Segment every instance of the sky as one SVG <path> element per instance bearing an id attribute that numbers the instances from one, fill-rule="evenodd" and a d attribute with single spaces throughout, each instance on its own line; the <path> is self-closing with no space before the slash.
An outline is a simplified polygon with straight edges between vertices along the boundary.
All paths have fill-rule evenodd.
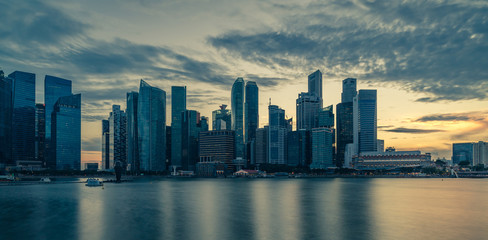
<path id="1" fill-rule="evenodd" d="M 433 157 L 451 157 L 452 142 L 488 141 L 488 1 L 389 1 L 357 0 L 319 1 L 268 0 L 252 1 L 125 0 L 119 1 L 96 0 L 76 1 L 25 1 L 5 0 L 0 2 L 2 21 L 0 25 L 0 68 L 7 74 L 16 70 L 36 73 L 37 103 L 43 103 L 43 81 L 46 74 L 73 80 L 73 93 L 82 93 L 82 162 L 100 161 L 101 157 L 101 120 L 108 118 L 112 104 L 119 104 L 125 109 L 126 92 L 137 91 L 140 79 L 166 91 L 168 121 L 171 110 L 171 86 L 187 86 L 187 108 L 197 110 L 207 117 L 222 104 L 230 105 L 231 86 L 238 76 L 247 81 L 256 81 L 259 87 L 260 115 L 259 119 L 261 127 L 267 124 L 267 106 L 270 102 L 285 109 L 287 116 L 295 118 L 295 102 L 299 92 L 307 92 L 307 76 L 319 68 L 323 74 L 324 106 L 340 103 L 341 81 L 350 77 L 358 79 L 358 89 L 378 89 L 378 138 L 385 140 L 385 146 L 392 146 L 400 150 L 419 150 L 432 153 Z"/>

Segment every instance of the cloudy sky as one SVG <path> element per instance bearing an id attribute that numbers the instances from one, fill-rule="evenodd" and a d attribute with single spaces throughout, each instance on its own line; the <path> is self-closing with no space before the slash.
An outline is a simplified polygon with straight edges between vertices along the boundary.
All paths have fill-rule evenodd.
<path id="1" fill-rule="evenodd" d="M 0 25 L 0 68 L 7 73 L 17 70 L 37 73 L 37 102 L 43 102 L 43 81 L 46 74 L 72 79 L 74 93 L 82 93 L 82 139 L 82 161 L 95 161 L 101 159 L 101 119 L 107 118 L 112 104 L 120 104 L 125 109 L 125 92 L 138 90 L 139 79 L 143 79 L 167 92 L 168 116 L 170 112 L 170 86 L 175 85 L 188 85 L 188 109 L 197 109 L 206 117 L 221 104 L 230 104 L 230 91 L 233 81 L 238 77 L 257 82 L 260 92 L 260 126 L 267 125 L 267 105 L 269 100 L 285 109 L 288 117 L 295 117 L 295 100 L 299 92 L 307 90 L 307 75 L 319 68 L 323 73 L 325 106 L 340 102 L 341 80 L 349 77 L 358 78 L 358 89 L 378 88 L 378 136 L 385 140 L 385 145 L 404 150 L 423 150 L 437 156 L 450 158 L 451 142 L 488 141 L 488 1 L 376 1 L 372 0 L 304 1 L 279 0 L 247 1 L 128 0 L 122 1 L 91 0 L 81 1 L 25 1 L 5 0 L 0 2 L 2 21 Z"/>

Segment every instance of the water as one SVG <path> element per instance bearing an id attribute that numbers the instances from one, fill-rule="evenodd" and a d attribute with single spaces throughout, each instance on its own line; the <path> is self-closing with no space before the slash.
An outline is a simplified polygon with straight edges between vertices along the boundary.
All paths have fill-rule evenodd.
<path id="1" fill-rule="evenodd" d="M 0 239 L 213 239 L 488 239 L 488 179 L 338 179 L 149 179 L 120 184 L 105 184 L 104 188 L 90 188 L 78 183 L 0 187 Z"/>

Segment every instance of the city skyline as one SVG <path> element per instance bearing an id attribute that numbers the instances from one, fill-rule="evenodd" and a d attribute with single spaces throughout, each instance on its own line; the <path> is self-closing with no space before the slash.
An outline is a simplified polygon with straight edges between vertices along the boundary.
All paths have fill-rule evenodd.
<path id="1" fill-rule="evenodd" d="M 137 91 L 140 78 L 168 93 L 166 119 L 171 120 L 171 86 L 187 86 L 188 109 L 198 109 L 203 116 L 208 116 L 222 104 L 231 105 L 230 90 L 234 80 L 240 76 L 246 81 L 255 81 L 259 87 L 259 128 L 268 124 L 267 104 L 269 98 L 296 121 L 295 102 L 299 93 L 307 91 L 307 76 L 319 68 L 323 74 L 323 106 L 334 105 L 341 102 L 342 80 L 356 77 L 358 84 L 357 89 L 378 89 L 378 139 L 385 139 L 385 145 L 407 150 L 420 150 L 433 153 L 433 157 L 451 157 L 452 142 L 475 142 L 488 140 L 487 74 L 484 68 L 488 59 L 482 54 L 487 45 L 486 24 L 483 17 L 488 5 L 482 2 L 430 3 L 423 6 L 415 2 L 396 3 L 352 2 L 288 2 L 281 4 L 270 2 L 224 3 L 219 2 L 195 3 L 190 8 L 182 8 L 188 3 L 162 2 L 121 3 L 119 10 L 111 9 L 106 2 L 89 2 L 83 5 L 51 1 L 22 3 L 7 1 L 0 4 L 6 11 L 6 24 L 0 28 L 4 38 L 0 40 L 3 56 L 0 65 L 5 72 L 23 71 L 36 73 L 36 103 L 43 103 L 44 95 L 42 89 L 44 75 L 52 75 L 73 81 L 73 92 L 82 94 L 82 156 L 82 161 L 101 160 L 101 119 L 105 119 L 113 104 L 125 109 L 126 92 Z M 198 23 L 175 15 L 192 16 L 211 16 Z M 23 21 L 23 14 L 14 14 L 23 9 L 32 16 L 32 21 Z M 114 24 L 110 30 L 101 23 L 113 23 L 119 21 L 126 24 Z M 453 29 L 450 34 L 436 29 Z M 161 26 L 164 34 L 154 30 Z M 22 31 L 30 28 L 37 31 Z M 315 16 L 315 20 L 305 15 Z"/>

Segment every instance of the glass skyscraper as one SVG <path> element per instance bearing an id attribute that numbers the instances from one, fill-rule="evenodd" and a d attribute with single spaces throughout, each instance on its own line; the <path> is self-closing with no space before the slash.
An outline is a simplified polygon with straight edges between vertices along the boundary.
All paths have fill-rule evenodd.
<path id="1" fill-rule="evenodd" d="M 54 106 L 58 99 L 65 96 L 71 96 L 72 92 L 72 81 L 57 77 L 46 75 L 44 82 L 44 93 L 45 113 L 46 117 L 45 122 L 45 133 L 46 131 L 45 140 L 46 157 L 47 163 L 47 167 L 54 168 L 55 164 L 55 159 L 50 157 L 51 149 L 50 147 L 51 143 L 51 123 L 52 125 L 51 117 L 54 110 Z"/>
<path id="2" fill-rule="evenodd" d="M 4 166 L 13 164 L 11 156 L 12 132 L 12 82 L 10 78 L 4 78 L 4 72 L 0 70 L 0 133 L 0 169 Z"/>
<path id="3" fill-rule="evenodd" d="M 121 163 L 125 170 L 127 158 L 126 156 L 127 152 L 126 129 L 126 124 L 127 118 L 125 112 L 121 110 L 119 105 L 112 105 L 112 111 L 109 118 L 109 133 L 110 131 L 109 140 L 109 149 L 110 153 L 109 164 L 109 168 L 112 169 L 115 167 L 117 162 Z"/>
<path id="4" fill-rule="evenodd" d="M 81 94 L 78 94 L 70 96 L 60 97 L 54 106 L 54 110 L 52 114 L 52 125 L 51 129 L 52 149 L 52 156 L 55 160 L 57 170 L 65 170 L 67 169 L 80 170 L 81 164 Z"/>
<path id="5" fill-rule="evenodd" d="M 347 78 L 342 81 L 343 90 L 341 95 L 342 101 L 341 103 L 337 104 L 336 108 L 337 136 L 337 146 L 336 163 L 338 167 L 343 166 L 346 147 L 347 144 L 352 144 L 354 132 L 353 131 L 353 100 L 357 93 L 356 88 L 357 80 L 353 78 Z"/>
<path id="6" fill-rule="evenodd" d="M 288 132 L 287 137 L 287 141 L 288 145 L 287 149 L 288 155 L 287 154 L 288 161 L 287 159 L 287 164 L 291 166 L 308 166 L 311 161 L 311 155 L 310 134 L 310 130 L 300 129 L 299 130 Z"/>
<path id="7" fill-rule="evenodd" d="M 171 91 L 171 126 L 171 165 L 176 166 L 182 166 L 182 155 L 181 157 L 182 148 L 181 150 L 182 144 L 182 114 L 186 109 L 186 86 L 172 86 Z"/>
<path id="8" fill-rule="evenodd" d="M 318 97 L 319 97 L 320 101 L 320 108 L 322 108 L 323 100 L 323 90 L 322 92 L 323 87 L 322 80 L 322 73 L 319 71 L 321 70 L 318 70 L 308 76 L 308 93 L 313 94 Z"/>
<path id="9" fill-rule="evenodd" d="M 126 101 L 127 107 L 126 111 L 127 121 L 127 126 L 126 130 L 127 136 L 127 158 L 128 170 L 133 171 L 139 171 L 139 160 L 138 139 L 137 116 L 138 92 L 129 92 L 126 97 Z"/>
<path id="10" fill-rule="evenodd" d="M 180 114 L 182 115 L 181 119 L 182 135 L 181 158 L 182 160 L 181 165 L 182 170 L 195 170 L 195 165 L 198 161 L 198 137 L 199 133 L 198 129 L 197 124 L 199 120 L 199 113 L 194 110 L 186 110 Z"/>
<path id="11" fill-rule="evenodd" d="M 354 98 L 353 103 L 353 121 L 354 139 L 355 149 L 356 153 L 367 152 L 373 152 L 377 151 L 377 90 L 359 90 L 358 95 Z"/>
<path id="12" fill-rule="evenodd" d="M 311 133 L 312 137 L 312 162 L 310 166 L 311 169 L 326 169 L 329 167 L 333 167 L 333 145 L 334 133 L 333 128 L 321 127 L 319 128 L 314 128 Z"/>
<path id="13" fill-rule="evenodd" d="M 236 146 L 235 148 L 236 154 L 236 158 L 245 158 L 244 123 L 244 82 L 243 78 L 237 78 L 234 83 L 232 87 L 231 96 L 231 109 L 232 113 L 231 115 L 232 123 L 232 128 L 235 132 L 235 142 Z"/>
<path id="14" fill-rule="evenodd" d="M 110 169 L 109 161 L 110 157 L 110 132 L 109 121 L 107 120 L 102 120 L 102 164 L 101 168 L 102 170 L 106 170 Z"/>
<path id="15" fill-rule="evenodd" d="M 36 135 L 35 133 L 36 140 L 35 144 L 36 150 L 36 160 L 41 162 L 43 167 L 46 167 L 45 156 L 45 105 L 43 104 L 36 104 Z"/>
<path id="16" fill-rule="evenodd" d="M 473 141 L 468 143 L 453 143 L 452 146 L 452 160 L 453 164 L 458 164 L 463 161 L 468 161 L 472 166 L 473 162 L 474 150 L 474 145 Z"/>
<path id="17" fill-rule="evenodd" d="M 303 129 L 310 130 L 316 126 L 316 117 L 321 106 L 321 101 L 319 97 L 314 94 L 306 92 L 300 93 L 296 102 L 297 125 L 297 129 Z"/>
<path id="18" fill-rule="evenodd" d="M 245 88 L 245 116 L 244 114 L 245 120 L 245 136 L 246 142 L 250 141 L 256 137 L 256 130 L 259 126 L 259 91 L 258 87 L 256 83 L 252 81 L 247 81 Z"/>
<path id="19" fill-rule="evenodd" d="M 231 111 L 225 108 L 228 106 L 224 104 L 222 105 L 221 105 L 219 110 L 216 110 L 212 111 L 212 130 L 218 130 L 216 131 L 225 130 L 231 130 L 232 125 L 231 124 Z"/>
<path id="20" fill-rule="evenodd" d="M 286 152 L 285 154 L 286 146 L 286 134 L 288 130 L 287 127 L 287 122 L 285 119 L 285 110 L 280 108 L 275 105 L 268 105 L 269 117 L 269 126 L 268 149 L 268 159 L 269 163 L 274 164 L 286 164 Z"/>
<path id="21" fill-rule="evenodd" d="M 12 161 L 17 164 L 22 161 L 35 161 L 35 74 L 20 71 L 16 71 L 8 75 L 13 81 L 13 92 L 12 100 L 13 98 L 12 128 Z"/>
<path id="22" fill-rule="evenodd" d="M 138 99 L 137 114 L 138 129 L 140 170 L 145 171 L 165 171 L 166 153 L 166 92 L 158 88 L 150 86 L 149 84 L 142 80 L 141 79 Z"/>

